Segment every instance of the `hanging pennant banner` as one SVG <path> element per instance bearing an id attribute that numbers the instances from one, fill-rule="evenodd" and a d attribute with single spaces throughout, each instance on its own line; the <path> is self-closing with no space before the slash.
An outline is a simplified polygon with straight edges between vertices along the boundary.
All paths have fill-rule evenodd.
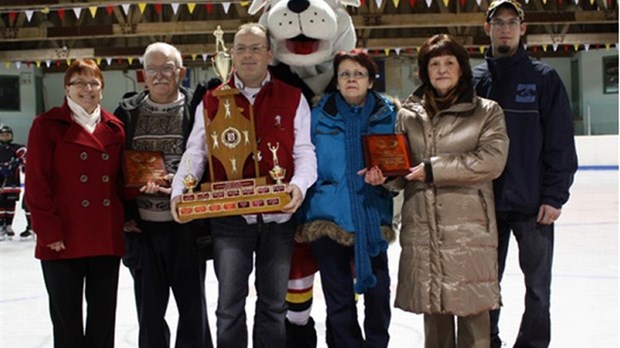
<path id="1" fill-rule="evenodd" d="M 129 65 L 131 65 L 134 59 L 134 57 L 129 57 L 127 58 Z"/>
<path id="2" fill-rule="evenodd" d="M 108 15 L 112 15 L 112 14 L 114 10 L 114 6 L 110 5 L 109 5 L 107 6 L 106 7 L 106 12 Z"/>
<path id="3" fill-rule="evenodd" d="M 41 61 L 36 61 L 35 64 L 37 68 L 40 68 L 41 64 Z"/>
<path id="4" fill-rule="evenodd" d="M 171 5 L 173 12 L 174 15 L 176 15 L 179 7 L 179 4 L 177 3 L 173 3 L 169 4 Z"/>
<path id="5" fill-rule="evenodd" d="M 160 3 L 155 3 L 157 4 L 153 4 L 154 9 L 157 14 L 161 14 L 162 10 L 162 4 Z"/>
<path id="6" fill-rule="evenodd" d="M 98 66 L 101 65 L 101 61 L 102 61 L 101 57 L 97 57 L 96 60 L 96 62 Z"/>
<path id="7" fill-rule="evenodd" d="M 50 60 L 46 60 L 45 63 L 48 69 L 49 67 L 50 69 L 51 63 L 51 61 Z"/>
<path id="8" fill-rule="evenodd" d="M 121 6 L 125 15 L 128 16 L 129 8 L 130 8 L 130 4 L 122 4 Z"/>
<path id="9" fill-rule="evenodd" d="M 21 61 L 16 61 L 15 64 L 16 68 L 19 69 L 21 68 Z"/>
<path id="10" fill-rule="evenodd" d="M 30 22 L 32 18 L 34 11 L 32 10 L 26 10 L 25 12 L 27 20 L 29 21 L 27 22 Z"/>
<path id="11" fill-rule="evenodd" d="M 375 0 L 375 1 L 377 8 L 381 8 L 381 5 L 383 0 Z"/>
<path id="12" fill-rule="evenodd" d="M 146 6 L 146 3 L 139 3 L 138 5 L 140 13 L 143 14 L 145 10 Z"/>
<path id="13" fill-rule="evenodd" d="M 14 11 L 10 11 L 9 14 L 9 18 L 11 23 L 13 23 L 15 20 L 17 16 L 17 13 Z"/>
<path id="14" fill-rule="evenodd" d="M 229 9 L 231 4 L 229 3 L 231 2 L 223 2 L 222 4 L 225 14 L 228 14 Z"/>
<path id="15" fill-rule="evenodd" d="M 91 6 L 88 8 L 92 18 L 95 18 L 97 10 L 97 7 L 95 6 Z"/>
<path id="16" fill-rule="evenodd" d="M 396 55 L 400 55 L 401 48 L 396 48 L 394 49 L 396 54 Z"/>
<path id="17" fill-rule="evenodd" d="M 430 8 L 432 3 L 432 0 L 425 0 L 426 3 L 428 8 Z"/>
<path id="18" fill-rule="evenodd" d="M 194 3 L 187 3 L 188 10 L 190 14 L 193 14 L 193 12 L 195 8 L 196 4 Z"/>
<path id="19" fill-rule="evenodd" d="M 106 58 L 107 65 L 110 66 L 111 66 L 112 62 L 112 58 L 111 57 L 107 57 L 109 58 Z"/>
<path id="20" fill-rule="evenodd" d="M 385 56 L 389 56 L 390 52 L 390 49 L 389 48 L 385 48 L 384 50 Z"/>
<path id="21" fill-rule="evenodd" d="M 443 3 L 445 7 L 448 7 L 449 3 L 449 0 L 443 0 Z"/>
<path id="22" fill-rule="evenodd" d="M 585 51 L 589 51 L 590 45 L 591 44 L 584 44 L 584 47 Z"/>
<path id="23" fill-rule="evenodd" d="M 204 63 L 205 61 L 206 63 L 208 55 L 206 53 L 202 53 L 201 55 Z"/>
<path id="24" fill-rule="evenodd" d="M 73 8 L 73 11 L 75 15 L 76 19 L 79 19 L 82 11 L 82 8 L 80 7 L 76 7 L 78 8 Z"/>
<path id="25" fill-rule="evenodd" d="M 4 63 L 6 68 L 6 69 L 10 69 L 11 65 L 11 62 L 8 62 L 8 61 Z"/>
<path id="26" fill-rule="evenodd" d="M 61 8 L 57 10 L 57 13 L 60 19 L 63 20 L 65 15 L 65 10 Z"/>
<path id="27" fill-rule="evenodd" d="M 393 3 L 395 8 L 398 8 L 400 0 L 392 0 Z"/>

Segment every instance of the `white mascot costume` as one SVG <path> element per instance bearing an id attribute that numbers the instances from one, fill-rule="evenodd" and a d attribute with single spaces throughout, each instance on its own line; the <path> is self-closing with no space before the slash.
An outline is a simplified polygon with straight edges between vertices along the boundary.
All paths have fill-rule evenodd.
<path id="1" fill-rule="evenodd" d="M 268 28 L 275 59 L 271 71 L 278 79 L 301 88 L 309 103 L 317 96 L 321 96 L 334 76 L 333 59 L 338 51 L 351 51 L 356 45 L 356 36 L 351 17 L 343 6 L 359 7 L 359 0 L 253 0 L 248 11 L 252 15 L 265 8 L 258 22 Z M 314 323 L 310 315 L 312 300 L 312 288 L 317 267 L 307 243 L 295 244 L 287 300 L 289 307 L 287 315 L 287 347 L 317 347 L 317 341 Z"/>

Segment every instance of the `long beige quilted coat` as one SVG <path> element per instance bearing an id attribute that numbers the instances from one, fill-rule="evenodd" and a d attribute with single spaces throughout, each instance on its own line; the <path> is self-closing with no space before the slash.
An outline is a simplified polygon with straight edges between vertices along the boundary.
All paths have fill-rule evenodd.
<path id="1" fill-rule="evenodd" d="M 406 102 L 398 115 L 397 130 L 406 133 L 416 162 L 429 159 L 432 165 L 433 182 L 406 181 L 400 178 L 392 183 L 396 187 L 404 185 L 405 199 L 402 214 L 402 228 L 400 238 L 402 250 L 400 261 L 395 306 L 404 310 L 419 313 L 447 313 L 462 316 L 472 315 L 498 307 L 500 298 L 498 285 L 497 238 L 492 180 L 500 175 L 504 168 L 508 151 L 508 141 L 503 111 L 496 102 L 477 97 L 472 90 L 456 104 L 436 115 L 431 119 L 421 104 L 420 91 L 416 91 Z"/>

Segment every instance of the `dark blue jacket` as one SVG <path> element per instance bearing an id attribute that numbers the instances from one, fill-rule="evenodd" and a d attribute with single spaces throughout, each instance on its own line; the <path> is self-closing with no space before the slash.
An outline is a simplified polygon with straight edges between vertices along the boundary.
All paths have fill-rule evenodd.
<path id="1" fill-rule="evenodd" d="M 559 209 L 568 200 L 570 187 L 577 168 L 577 159 L 575 147 L 571 107 L 565 88 L 557 72 L 548 65 L 530 58 L 521 45 L 515 55 L 509 57 L 493 58 L 490 48 L 485 57 L 486 62 L 473 68 L 473 80 L 478 95 L 497 101 L 504 110 L 510 143 L 506 168 L 500 177 L 494 181 L 496 208 L 498 212 L 537 213 L 541 204 L 547 204 Z"/>

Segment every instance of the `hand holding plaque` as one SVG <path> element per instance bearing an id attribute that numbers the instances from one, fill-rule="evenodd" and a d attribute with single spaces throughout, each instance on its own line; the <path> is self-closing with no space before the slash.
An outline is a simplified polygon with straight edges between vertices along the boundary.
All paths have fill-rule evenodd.
<path id="1" fill-rule="evenodd" d="M 378 166 L 384 176 L 395 176 L 408 175 L 412 160 L 411 160 L 408 142 L 405 134 L 373 134 L 369 135 L 363 135 L 362 141 L 363 141 L 366 166 L 369 167 Z"/>
<path id="2" fill-rule="evenodd" d="M 165 187 L 169 186 L 169 182 L 166 179 L 167 173 L 162 152 L 152 151 L 147 151 L 125 150 L 122 156 L 122 165 L 126 188 L 127 187 L 139 188 L 146 185 L 149 182 L 153 182 L 160 186 Z"/>

